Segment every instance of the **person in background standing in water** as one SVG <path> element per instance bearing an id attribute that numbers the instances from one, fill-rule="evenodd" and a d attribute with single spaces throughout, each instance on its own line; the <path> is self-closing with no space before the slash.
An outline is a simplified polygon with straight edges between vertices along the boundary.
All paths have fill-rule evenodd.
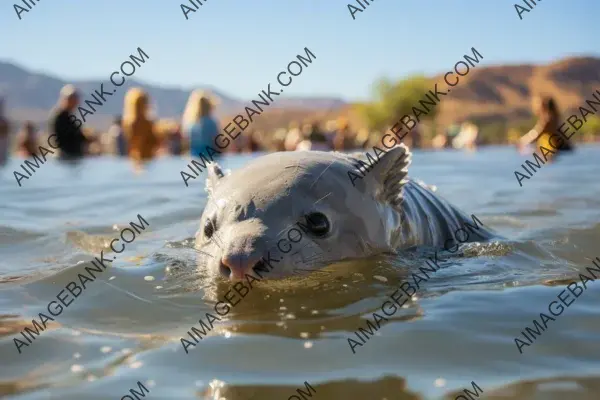
<path id="1" fill-rule="evenodd" d="M 18 156 L 24 158 L 28 158 L 33 157 L 38 149 L 37 146 L 37 137 L 36 132 L 37 130 L 34 124 L 30 121 L 26 121 L 21 132 L 19 133 L 17 141 L 17 147 L 16 152 Z"/>
<path id="2" fill-rule="evenodd" d="M 301 141 L 295 150 L 331 151 L 331 146 L 329 141 L 328 141 L 326 136 L 321 129 L 319 122 L 313 122 L 307 130 L 308 133 L 305 140 Z"/>
<path id="3" fill-rule="evenodd" d="M 466 121 L 461 125 L 459 133 L 455 137 L 452 141 L 452 147 L 456 149 L 465 149 L 470 151 L 474 151 L 476 149 L 479 132 L 478 126 L 470 122 Z"/>
<path id="4" fill-rule="evenodd" d="M 139 88 L 131 88 L 125 96 L 123 119 L 123 130 L 129 146 L 129 157 L 137 163 L 150 160 L 155 156 L 159 144 L 154 129 L 154 125 L 153 121 L 149 120 L 147 115 L 149 103 L 149 98 L 145 91 Z"/>
<path id="5" fill-rule="evenodd" d="M 325 136 L 330 147 L 334 149 L 334 140 L 336 136 L 338 136 L 339 131 L 340 129 L 340 125 L 339 120 L 328 120 L 325 124 L 325 129 L 321 131 Z"/>
<path id="6" fill-rule="evenodd" d="M 358 131 L 356 138 L 355 139 L 355 140 L 357 147 L 361 149 L 365 149 L 369 146 L 370 142 L 370 133 L 368 129 L 364 128 L 363 128 Z"/>
<path id="7" fill-rule="evenodd" d="M 51 135 L 55 135 L 58 148 L 60 149 L 60 158 L 64 160 L 77 159 L 84 156 L 85 146 L 88 141 L 82 131 L 82 126 L 76 126 L 80 122 L 76 119 L 70 117 L 79 103 L 79 95 L 76 89 L 73 85 L 68 84 L 63 87 L 60 92 L 59 103 L 55 110 L 51 114 L 49 131 Z"/>
<path id="8" fill-rule="evenodd" d="M 335 135 L 332 141 L 333 149 L 341 152 L 350 150 L 354 149 L 358 147 L 356 143 L 356 136 L 350 129 L 348 121 L 344 118 L 340 117 L 337 122 L 337 128 L 335 131 Z"/>
<path id="9" fill-rule="evenodd" d="M 157 134 L 162 138 L 160 147 L 157 153 L 158 156 L 162 156 L 181 155 L 183 147 L 180 124 L 174 120 L 170 119 L 162 119 L 156 125 Z"/>
<path id="10" fill-rule="evenodd" d="M 9 124 L 7 120 L 4 116 L 4 99 L 0 97 L 0 166 L 5 164 L 8 160 L 9 146 Z"/>
<path id="11" fill-rule="evenodd" d="M 181 124 L 176 123 L 174 127 L 169 131 L 168 146 L 169 154 L 174 155 L 178 155 L 176 156 L 182 155 L 183 149 L 183 137 L 182 133 Z"/>
<path id="12" fill-rule="evenodd" d="M 240 153 L 251 153 L 261 151 L 261 145 L 259 141 L 257 132 L 251 128 L 244 131 L 240 139 L 242 139 Z"/>
<path id="13" fill-rule="evenodd" d="M 98 134 L 94 129 L 90 129 L 86 127 L 84 130 L 84 134 L 88 140 L 87 147 L 85 152 L 85 156 L 99 156 L 103 153 L 102 142 L 102 137 L 98 135 Z"/>
<path id="14" fill-rule="evenodd" d="M 190 154 L 197 157 L 200 153 L 206 155 L 206 146 L 214 146 L 214 141 L 219 131 L 219 124 L 212 115 L 215 103 L 204 91 L 196 90 L 191 93 L 184 114 L 182 123 L 184 136 L 188 138 L 190 146 Z M 234 143 L 231 143 L 229 147 L 233 147 Z"/>
<path id="15" fill-rule="evenodd" d="M 122 125 L 122 119 L 120 115 L 114 116 L 113 122 L 108 131 L 107 136 L 107 142 L 104 147 L 104 148 L 108 153 L 117 155 L 118 156 L 127 156 L 127 143 Z"/>
<path id="16" fill-rule="evenodd" d="M 287 129 L 283 128 L 279 128 L 273 132 L 270 140 L 265 140 L 265 150 L 270 152 L 271 151 L 287 151 L 285 147 L 285 141 L 288 133 Z"/>
<path id="17" fill-rule="evenodd" d="M 533 100 L 532 105 L 533 111 L 538 119 L 538 121 L 535 127 L 522 137 L 520 139 L 517 146 L 522 153 L 527 145 L 537 140 L 536 146 L 538 149 L 542 146 L 549 150 L 557 152 L 554 154 L 550 153 L 549 160 L 561 153 L 568 151 L 572 151 L 574 147 L 569 141 L 564 139 L 559 131 L 560 115 L 555 100 L 549 96 L 536 96 Z M 556 135 L 559 139 L 553 146 L 550 142 L 551 136 Z"/>
<path id="18" fill-rule="evenodd" d="M 288 130 L 284 141 L 284 145 L 285 151 L 295 151 L 300 142 L 303 140 L 303 133 L 300 128 L 300 124 L 296 121 L 292 121 L 289 125 L 289 129 Z"/>
<path id="19" fill-rule="evenodd" d="M 443 149 L 452 148 L 452 141 L 460 131 L 460 126 L 456 124 L 451 124 L 445 129 L 441 128 L 439 133 L 432 139 L 432 147 L 436 149 Z"/>

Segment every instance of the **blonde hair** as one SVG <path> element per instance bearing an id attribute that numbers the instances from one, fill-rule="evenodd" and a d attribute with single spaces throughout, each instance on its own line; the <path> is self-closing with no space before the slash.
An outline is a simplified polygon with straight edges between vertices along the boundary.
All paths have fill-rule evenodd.
<path id="1" fill-rule="evenodd" d="M 59 93 L 60 97 L 60 99 L 66 99 L 73 96 L 74 95 L 78 95 L 78 92 L 75 86 L 71 84 L 66 84 L 68 85 L 63 86 L 60 91 Z"/>
<path id="2" fill-rule="evenodd" d="M 150 159 L 155 155 L 156 150 L 160 144 L 155 132 L 153 122 L 147 118 L 148 109 L 150 102 L 148 94 L 140 88 L 132 88 L 127 91 L 125 96 L 123 117 L 122 120 L 124 133 L 128 143 L 128 151 L 131 158 L 139 161 Z"/>
<path id="3" fill-rule="evenodd" d="M 368 129 L 363 128 L 359 130 L 356 139 L 360 142 L 367 142 L 370 138 L 370 133 Z"/>
<path id="4" fill-rule="evenodd" d="M 189 96 L 182 119 L 182 125 L 185 126 L 197 122 L 201 117 L 208 116 L 216 103 L 207 93 L 201 90 L 194 90 Z"/>
<path id="5" fill-rule="evenodd" d="M 124 105 L 124 110 L 122 120 L 124 125 L 140 119 L 147 119 L 145 114 L 148 104 L 148 97 L 145 91 L 140 88 L 135 87 L 128 90 L 125 96 Z"/>
<path id="6" fill-rule="evenodd" d="M 349 127 L 349 123 L 347 119 L 344 117 L 339 117 L 336 122 L 337 124 L 337 128 L 341 130 L 346 129 Z"/>

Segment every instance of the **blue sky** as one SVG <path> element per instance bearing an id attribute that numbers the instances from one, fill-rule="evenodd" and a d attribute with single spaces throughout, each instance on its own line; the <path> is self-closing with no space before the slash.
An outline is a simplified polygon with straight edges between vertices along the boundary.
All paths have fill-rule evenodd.
<path id="1" fill-rule="evenodd" d="M 19 20 L 12 6 L 17 0 L 4 0 L 0 6 L 0 59 L 17 63 L 30 69 L 70 79 L 106 79 L 130 54 L 141 46 L 151 59 L 136 72 L 135 78 L 154 84 L 190 88 L 200 84 L 212 85 L 228 94 L 242 99 L 255 97 L 306 46 L 312 50 L 317 59 L 286 90 L 287 95 L 311 95 L 340 96 L 348 100 L 366 99 L 370 94 L 372 81 L 382 76 L 401 78 L 413 73 L 432 74 L 447 71 L 474 46 L 482 54 L 486 65 L 527 62 L 542 63 L 573 55 L 600 55 L 599 33 L 600 2 L 593 0 L 543 0 L 520 20 L 514 8 L 515 2 L 499 0 L 375 0 L 353 20 L 347 8 L 348 2 L 335 0 L 209 0 L 186 21 L 180 7 L 182 1 L 148 0 L 43 0 Z"/>

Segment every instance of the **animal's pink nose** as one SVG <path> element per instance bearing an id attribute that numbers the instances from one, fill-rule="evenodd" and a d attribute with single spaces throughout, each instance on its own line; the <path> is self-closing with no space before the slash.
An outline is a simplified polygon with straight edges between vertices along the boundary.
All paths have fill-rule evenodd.
<path id="1" fill-rule="evenodd" d="M 232 280 L 239 280 L 244 278 L 245 274 L 248 274 L 252 275 L 255 267 L 261 264 L 260 258 L 241 255 L 226 255 L 221 258 L 220 271 L 223 276 Z"/>

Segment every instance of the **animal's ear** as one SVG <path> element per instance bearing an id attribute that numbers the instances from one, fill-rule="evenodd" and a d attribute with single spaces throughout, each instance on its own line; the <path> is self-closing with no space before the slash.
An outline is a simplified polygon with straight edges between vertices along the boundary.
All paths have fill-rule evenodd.
<path id="1" fill-rule="evenodd" d="M 206 184 L 206 188 L 209 195 L 212 195 L 219 182 L 225 175 L 219 165 L 215 162 L 209 162 L 207 166 L 208 174 Z"/>
<path id="2" fill-rule="evenodd" d="M 408 168 L 412 159 L 412 154 L 409 149 L 405 144 L 402 143 L 385 152 L 378 148 L 374 148 L 373 151 L 369 151 L 365 154 L 361 153 L 354 153 L 350 154 L 353 163 L 355 167 L 356 181 L 357 185 L 361 179 L 366 185 L 365 189 L 374 194 L 374 197 L 383 202 L 387 202 L 395 205 L 402 201 L 401 194 L 402 186 L 407 182 Z"/>

